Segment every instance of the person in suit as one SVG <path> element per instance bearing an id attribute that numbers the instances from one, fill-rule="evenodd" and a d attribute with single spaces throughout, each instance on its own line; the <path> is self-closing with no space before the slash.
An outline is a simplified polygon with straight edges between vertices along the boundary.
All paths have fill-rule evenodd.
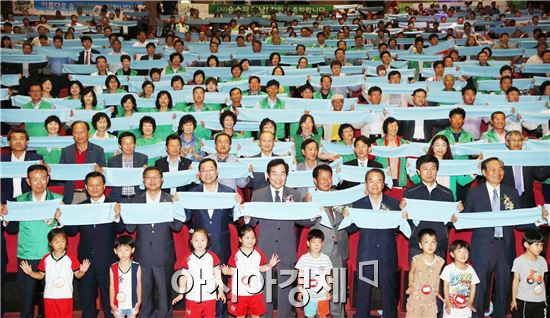
<path id="1" fill-rule="evenodd" d="M 297 164 L 296 169 L 298 171 L 312 170 L 321 163 L 319 159 L 319 143 L 315 140 L 310 138 L 303 141 L 300 146 L 300 150 L 302 153 L 304 159 L 305 160 Z"/>
<path id="2" fill-rule="evenodd" d="M 278 254 L 281 260 L 277 266 L 278 283 L 284 282 L 284 276 L 280 274 L 282 270 L 292 270 L 295 264 L 297 255 L 297 239 L 295 235 L 295 225 L 304 226 L 309 226 L 313 224 L 313 220 L 305 220 L 289 221 L 262 219 L 251 218 L 244 216 L 244 222 L 253 226 L 259 225 L 261 232 L 258 239 L 258 246 L 263 250 L 266 255 Z M 289 170 L 288 164 L 282 159 L 277 158 L 272 160 L 268 163 L 267 170 L 269 186 L 259 189 L 253 193 L 251 202 L 301 202 L 302 200 L 299 192 L 285 186 Z M 278 313 L 279 317 L 292 317 L 292 307 L 289 300 L 289 294 L 292 287 L 291 285 L 284 288 L 277 287 L 277 297 Z M 273 317 L 273 302 L 266 302 L 267 317 Z"/>
<path id="3" fill-rule="evenodd" d="M 60 160 L 60 164 L 75 164 L 94 163 L 96 171 L 105 165 L 105 155 L 102 147 L 89 142 L 89 132 L 90 128 L 88 123 L 84 121 L 75 121 L 71 126 L 72 133 L 75 143 L 71 145 L 67 146 L 62 149 Z M 78 180 L 76 181 L 64 181 L 64 196 L 63 201 L 67 204 L 78 204 L 86 199 L 85 185 L 83 180 Z"/>
<path id="4" fill-rule="evenodd" d="M 231 137 L 227 134 L 222 132 L 214 137 L 215 141 L 215 148 L 216 152 L 211 154 L 207 158 L 213 159 L 218 163 L 227 162 L 231 163 L 235 163 L 239 161 L 238 158 L 230 153 L 231 147 Z M 250 180 L 249 176 L 237 179 L 219 179 L 218 182 L 236 190 L 238 186 L 240 188 L 245 188 Z"/>
<path id="5" fill-rule="evenodd" d="M 426 142 L 431 140 L 433 136 L 433 130 L 436 125 L 445 127 L 448 121 L 444 120 L 424 120 L 418 119 L 416 120 L 402 120 L 400 126 L 400 134 L 405 140 L 420 142 Z M 426 90 L 419 88 L 412 93 L 412 104 L 408 107 L 427 107 L 432 105 L 427 104 L 426 98 L 427 94 Z"/>
<path id="6" fill-rule="evenodd" d="M 522 208 L 531 208 L 536 206 L 534 197 L 533 184 L 534 181 L 543 181 L 550 177 L 550 167 L 546 166 L 504 166 L 504 175 L 503 184 L 516 189 L 519 195 Z M 521 132 L 513 130 L 507 133 L 505 137 L 506 142 L 506 146 L 509 150 L 516 151 L 521 151 L 522 149 L 523 138 Z"/>
<path id="7" fill-rule="evenodd" d="M 354 143 L 354 152 L 357 158 L 344 163 L 344 165 L 365 167 L 374 168 L 378 168 L 383 169 L 382 165 L 378 162 L 373 160 L 369 160 L 369 156 L 371 144 L 368 137 L 362 135 L 355 138 Z M 359 184 L 359 183 L 344 180 L 340 184 L 338 188 L 341 189 L 345 189 L 350 188 Z"/>
<path id="8" fill-rule="evenodd" d="M 191 160 L 180 155 L 181 153 L 182 145 L 180 137 L 176 134 L 172 134 L 166 137 L 166 148 L 167 156 L 162 157 L 155 161 L 155 167 L 159 168 L 163 173 L 168 172 L 173 172 L 178 171 L 187 170 L 191 168 L 192 161 Z M 180 186 L 176 188 L 163 188 L 162 191 L 168 192 L 173 195 L 177 192 L 183 192 L 189 189 L 195 185 L 193 184 L 188 184 L 190 185 Z"/>
<path id="9" fill-rule="evenodd" d="M 345 268 L 349 254 L 348 231 L 338 228 L 344 217 L 347 217 L 349 213 L 345 206 L 334 206 L 332 207 L 325 207 L 325 211 L 331 224 L 330 228 L 320 224 L 320 218 L 312 225 L 310 230 L 317 229 L 323 232 L 325 239 L 321 252 L 329 257 L 334 268 Z M 332 169 L 329 165 L 321 164 L 313 169 L 313 181 L 316 187 L 315 191 L 333 191 L 332 174 Z M 334 300 L 330 302 L 330 307 L 331 317 L 345 317 L 345 308 L 344 303 L 345 299 Z M 310 202 L 311 194 L 307 192 L 305 200 Z"/>
<path id="10" fill-rule="evenodd" d="M 80 262 L 85 259 L 89 259 L 91 263 L 86 275 L 80 281 L 80 289 L 82 304 L 82 316 L 88 318 L 93 318 L 97 317 L 96 301 L 98 294 L 98 288 L 102 308 L 105 317 L 112 317 L 109 299 L 109 268 L 111 264 L 117 261 L 117 257 L 113 252 L 115 239 L 117 235 L 125 230 L 125 226 L 120 216 L 120 208 L 114 208 L 115 221 L 111 223 L 92 225 L 68 226 L 64 227 L 66 233 L 70 236 L 80 233 L 78 249 L 78 257 Z M 79 203 L 82 204 L 94 204 L 99 203 L 116 202 L 105 196 L 105 176 L 99 172 L 94 171 L 87 174 L 85 178 L 85 187 L 89 198 Z"/>
<path id="11" fill-rule="evenodd" d="M 171 222 L 152 224 L 141 224 L 137 225 L 131 224 L 126 224 L 126 230 L 131 233 L 136 232 L 136 248 L 134 256 L 135 260 L 141 265 L 142 273 L 142 305 L 140 315 L 144 317 L 155 317 L 154 298 L 154 287 L 157 287 L 159 298 L 159 313 L 158 317 L 167 318 L 172 317 L 172 308 L 170 303 L 171 289 L 170 281 L 174 270 L 175 256 L 175 250 L 172 232 L 177 232 L 181 230 L 183 224 L 179 221 L 175 220 Z M 143 173 L 145 191 L 132 199 L 130 203 L 150 203 L 171 202 L 173 197 L 169 194 L 161 191 L 161 187 L 163 182 L 162 173 L 157 167 L 147 167 Z"/>
<path id="12" fill-rule="evenodd" d="M 43 69 L 47 67 L 47 62 L 39 63 L 27 63 L 23 62 L 19 63 L 9 63 L 1 62 L 1 69 L 3 74 L 19 74 L 20 76 L 19 84 L 17 90 L 20 95 L 26 95 L 30 88 L 30 84 L 37 81 L 37 79 L 42 73 Z M 22 45 L 22 53 L 25 55 L 31 55 L 33 52 L 33 45 L 29 42 L 24 42 Z"/>
<path id="13" fill-rule="evenodd" d="M 484 318 L 486 297 L 490 288 L 492 275 L 494 275 L 496 297 L 493 302 L 493 317 L 505 317 L 509 304 L 511 285 L 511 270 L 515 254 L 515 242 L 513 226 L 489 228 L 477 228 L 472 230 L 471 253 L 471 260 L 480 280 L 480 284 L 478 284 L 474 301 L 474 306 L 477 310 L 473 317 Z M 485 180 L 469 191 L 464 209 L 465 213 L 471 213 L 492 211 L 497 212 L 522 208 L 520 199 L 515 189 L 503 183 L 504 175 L 504 163 L 495 157 L 491 157 L 484 160 L 481 164 L 481 170 Z M 543 207 L 542 218 L 548 219 L 548 212 Z M 535 225 L 518 226 L 519 229 L 529 229 Z"/>
<path id="14" fill-rule="evenodd" d="M 261 152 L 251 157 L 254 158 L 265 158 L 278 157 L 278 155 L 273 153 L 273 151 L 275 144 L 275 135 L 268 131 L 263 131 L 260 135 L 258 139 L 258 144 Z M 253 178 L 250 179 L 248 186 L 254 191 L 264 187 L 268 186 L 267 175 L 263 172 L 253 172 Z"/>
<path id="15" fill-rule="evenodd" d="M 21 128 L 13 128 L 8 133 L 7 137 L 9 145 L 9 151 L 7 151 L 1 155 L 1 162 L 11 162 L 28 161 L 43 160 L 43 157 L 35 152 L 27 150 L 29 140 L 29 136 L 26 130 Z M 30 191 L 30 186 L 24 180 L 24 178 L 0 178 L 1 190 L 1 203 L 6 205 L 6 201 L 13 201 L 14 198 L 23 193 Z"/>
<path id="16" fill-rule="evenodd" d="M 91 37 L 89 36 L 82 36 L 81 39 L 81 43 L 84 49 L 84 50 L 79 53 L 79 58 L 78 56 L 77 64 L 95 64 L 95 55 L 99 55 L 100 53 L 99 51 L 92 48 L 93 41 Z"/>
<path id="17" fill-rule="evenodd" d="M 411 199 L 450 202 L 455 202 L 454 195 L 450 189 L 437 183 L 437 172 L 439 168 L 439 161 L 434 155 L 423 155 L 418 158 L 416 162 L 416 167 L 417 173 L 422 181 L 405 189 L 402 200 L 400 204 L 401 209 L 406 209 L 406 200 Z M 418 243 L 418 238 L 420 231 L 426 228 L 430 228 L 436 231 L 438 242 L 436 254 L 445 260 L 447 256 L 448 238 L 448 229 L 452 223 L 446 224 L 440 222 L 420 221 L 417 225 L 413 222 L 409 221 L 412 231 L 409 241 L 409 261 L 414 256 L 422 253 Z M 464 208 L 460 200 L 458 204 L 457 212 L 461 212 Z M 454 222 L 457 219 L 453 218 Z"/>
<path id="18" fill-rule="evenodd" d="M 353 232 L 358 230 L 360 235 L 358 246 L 357 264 L 361 267 L 361 262 L 370 261 L 378 261 L 379 274 L 378 272 L 379 285 L 382 295 L 382 306 L 384 313 L 384 317 L 397 318 L 398 287 L 397 264 L 397 247 L 395 238 L 396 232 L 396 228 L 392 229 L 361 229 L 354 224 L 347 230 Z M 384 185 L 385 176 L 384 172 L 378 168 L 374 168 L 367 172 L 365 178 L 365 191 L 367 195 L 363 198 L 356 201 L 352 204 L 352 208 L 371 209 L 379 213 L 386 211 L 396 211 L 400 210 L 398 201 L 384 194 L 385 184 Z M 371 296 L 372 286 L 368 283 L 358 279 L 356 317 L 370 317 L 371 305 Z M 372 279 L 374 275 L 373 266 L 365 266 L 363 269 L 363 278 Z"/>
<path id="19" fill-rule="evenodd" d="M 201 227 L 207 229 L 209 234 L 211 244 L 208 248 L 217 255 L 223 264 L 227 264 L 231 251 L 230 232 L 229 225 L 233 223 L 233 209 L 199 209 L 201 210 L 186 209 L 186 214 L 190 229 Z M 199 176 L 201 183 L 188 191 L 193 192 L 206 192 L 235 193 L 235 190 L 217 182 L 218 177 L 217 164 L 212 158 L 203 158 L 199 164 Z M 219 317 L 227 317 L 227 304 L 217 300 L 216 311 Z M 239 194 L 236 194 L 236 199 L 239 204 L 243 201 Z"/>
<path id="20" fill-rule="evenodd" d="M 155 43 L 151 42 L 149 42 L 146 44 L 146 48 L 147 54 L 144 55 L 140 57 L 140 60 L 159 60 L 162 58 L 161 54 L 157 53 L 155 53 L 156 47 Z"/>
<path id="21" fill-rule="evenodd" d="M 135 152 L 136 137 L 132 132 L 126 131 L 119 134 L 118 142 L 122 153 L 110 158 L 108 162 L 107 166 L 113 168 L 139 168 L 147 166 L 148 156 L 141 153 Z M 139 186 L 133 186 L 113 187 L 110 196 L 115 202 L 129 203 L 134 197 L 142 192 Z"/>

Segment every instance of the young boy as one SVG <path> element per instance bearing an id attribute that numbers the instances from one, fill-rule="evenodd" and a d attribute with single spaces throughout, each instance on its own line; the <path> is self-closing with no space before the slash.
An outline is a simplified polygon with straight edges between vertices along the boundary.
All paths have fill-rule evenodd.
<path id="1" fill-rule="evenodd" d="M 523 239 L 523 245 L 526 249 L 524 254 L 516 258 L 513 263 L 512 271 L 514 275 L 512 286 L 512 296 L 511 309 L 513 318 L 520 317 L 542 318 L 546 316 L 546 298 L 544 282 L 544 275 L 548 270 L 547 261 L 539 255 L 543 249 L 543 235 L 537 230 L 530 230 L 525 232 Z"/>
<path id="2" fill-rule="evenodd" d="M 124 235 L 117 238 L 115 241 L 114 253 L 118 256 L 119 261 L 111 265 L 110 274 L 110 304 L 114 318 L 122 318 L 126 317 L 130 318 L 138 316 L 141 303 L 141 269 L 138 263 L 132 261 L 132 256 L 135 250 L 135 242 L 131 236 Z"/>
<path id="3" fill-rule="evenodd" d="M 331 272 L 332 268 L 332 264 L 329 257 L 321 252 L 324 240 L 324 235 L 322 231 L 318 229 L 313 229 L 308 233 L 307 244 L 309 252 L 301 256 L 296 265 L 295 268 L 299 270 L 298 281 L 298 300 L 304 302 L 304 315 L 307 317 L 327 317 L 330 312 L 329 300 L 330 298 L 330 286 L 332 282 Z M 305 278 L 309 278 L 309 282 L 304 283 Z M 305 295 L 304 290 L 305 289 L 308 295 Z"/>
<path id="4" fill-rule="evenodd" d="M 468 264 L 469 253 L 470 247 L 468 243 L 462 240 L 454 240 L 450 246 L 450 254 L 454 262 L 445 267 L 440 276 L 444 283 L 445 307 L 443 317 L 471 317 L 476 311 L 473 305 L 475 294 L 476 286 L 480 281 L 475 271 L 472 266 Z"/>

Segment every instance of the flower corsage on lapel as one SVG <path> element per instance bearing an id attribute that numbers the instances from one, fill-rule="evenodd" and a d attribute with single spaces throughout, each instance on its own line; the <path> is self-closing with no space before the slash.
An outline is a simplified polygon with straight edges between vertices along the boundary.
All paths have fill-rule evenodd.
<path id="1" fill-rule="evenodd" d="M 511 197 L 506 194 L 504 194 L 502 195 L 502 199 L 504 206 L 505 210 L 513 210 L 514 208 L 514 203 L 512 201 Z"/>
<path id="2" fill-rule="evenodd" d="M 294 198 L 293 195 L 287 195 L 289 196 L 285 196 L 283 201 L 288 203 L 289 202 L 294 202 Z"/>
<path id="3" fill-rule="evenodd" d="M 381 210 L 385 212 L 390 211 L 390 207 L 383 203 L 381 203 L 380 207 L 380 211 Z"/>

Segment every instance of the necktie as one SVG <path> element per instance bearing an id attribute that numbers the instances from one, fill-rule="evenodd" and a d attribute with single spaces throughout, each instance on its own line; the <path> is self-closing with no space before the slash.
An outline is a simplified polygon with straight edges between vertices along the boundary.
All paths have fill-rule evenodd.
<path id="1" fill-rule="evenodd" d="M 499 212 L 500 210 L 500 204 L 499 195 L 497 189 L 495 189 L 493 190 L 492 205 L 492 211 L 495 212 Z M 495 227 L 494 230 L 494 237 L 498 238 L 503 237 L 503 228 L 501 227 Z"/>
<path id="2" fill-rule="evenodd" d="M 276 190 L 275 193 L 275 198 L 274 202 L 281 202 L 281 198 L 279 194 L 279 190 Z"/>
<path id="3" fill-rule="evenodd" d="M 360 162 L 360 166 L 362 167 L 366 167 L 365 166 L 364 162 Z"/>
<path id="4" fill-rule="evenodd" d="M 89 51 L 85 51 L 85 64 L 90 64 L 90 55 Z"/>
<path id="5" fill-rule="evenodd" d="M 515 188 L 520 196 L 521 196 L 524 191 L 523 183 L 522 166 L 514 166 L 513 169 L 514 178 L 515 184 Z"/>

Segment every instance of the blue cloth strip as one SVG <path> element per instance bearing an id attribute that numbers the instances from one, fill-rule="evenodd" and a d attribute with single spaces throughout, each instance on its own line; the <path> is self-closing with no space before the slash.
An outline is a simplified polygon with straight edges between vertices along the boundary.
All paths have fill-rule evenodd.
<path id="1" fill-rule="evenodd" d="M 478 167 L 480 161 L 476 160 L 439 160 L 439 168 L 437 174 L 443 176 L 458 176 L 474 174 L 481 175 L 480 171 Z M 416 159 L 407 159 L 408 163 L 407 168 L 407 172 L 409 176 L 413 176 L 417 174 L 416 167 Z"/>
<path id="2" fill-rule="evenodd" d="M 31 161 L 13 162 L 9 161 L 5 162 L 4 161 L 0 162 L 0 174 L 2 178 L 27 178 L 27 169 L 32 165 L 41 163 L 37 160 L 35 161 Z"/>
<path id="3" fill-rule="evenodd" d="M 64 205 L 60 205 L 61 213 L 62 213 L 60 223 L 65 226 L 78 225 L 92 225 L 109 223 L 113 222 L 115 218 L 114 213 L 114 203 L 99 203 L 97 204 L 86 204 Z"/>
<path id="4" fill-rule="evenodd" d="M 458 203 L 456 202 L 433 201 L 427 200 L 406 199 L 406 207 L 402 210 L 407 211 L 409 219 L 417 221 L 425 221 L 442 222 L 446 223 L 451 221 L 452 214 L 458 214 L 457 207 Z"/>
<path id="5" fill-rule="evenodd" d="M 393 117 L 399 120 L 418 120 L 441 119 L 448 118 L 449 111 L 453 109 L 453 107 L 445 107 L 442 106 L 438 107 L 393 107 L 387 108 L 388 113 L 388 117 Z"/>
<path id="6" fill-rule="evenodd" d="M 329 124 L 348 123 L 352 124 L 357 123 L 366 123 L 371 122 L 375 120 L 372 113 L 368 111 L 315 111 L 311 113 L 315 120 L 315 123 L 320 125 Z"/>
<path id="7" fill-rule="evenodd" d="M 540 207 L 533 207 L 535 208 L 523 209 L 519 209 L 497 212 L 487 211 L 489 212 L 466 213 L 461 213 L 457 215 L 458 219 L 454 226 L 458 230 L 464 229 L 485 228 L 490 228 L 500 226 L 511 226 L 527 224 L 546 223 L 542 218 L 542 211 Z"/>
<path id="8" fill-rule="evenodd" d="M 550 121 L 550 114 L 548 113 L 537 113 L 525 112 L 521 112 L 522 120 L 529 123 L 546 124 Z"/>
<path id="9" fill-rule="evenodd" d="M 365 186 L 362 184 L 344 190 L 328 191 L 315 191 L 311 192 L 312 202 L 321 206 L 328 206 L 343 205 L 350 204 L 364 197 L 365 197 Z M 312 179 L 311 175 L 309 179 Z"/>
<path id="10" fill-rule="evenodd" d="M 548 149 L 544 150 L 524 150 L 518 151 L 504 150 L 500 151 L 496 150 L 492 150 L 482 151 L 484 158 L 496 157 L 503 161 L 505 165 L 516 166 L 550 166 L 550 157 L 548 154 Z"/>
<path id="11" fill-rule="evenodd" d="M 415 54 L 409 53 L 411 54 L 401 54 L 397 57 L 401 60 L 411 61 L 426 62 L 432 62 L 436 61 L 441 60 L 441 56 L 439 55 L 431 55 L 419 54 Z"/>
<path id="12" fill-rule="evenodd" d="M 9 100 L 10 96 L 9 97 L 9 92 L 7 88 L 0 88 L 0 101 Z"/>
<path id="13" fill-rule="evenodd" d="M 103 168 L 107 186 L 134 186 L 142 184 L 143 180 L 142 176 L 143 168 L 110 168 L 107 167 Z"/>
<path id="14" fill-rule="evenodd" d="M 94 171 L 95 164 L 49 164 L 50 169 L 50 179 L 53 180 L 74 181 L 75 180 L 84 180 L 87 173 Z"/>
<path id="15" fill-rule="evenodd" d="M 233 208 L 237 204 L 236 199 L 236 193 L 209 192 L 177 192 L 178 201 L 176 201 L 176 205 L 185 209 L 226 209 Z"/>
<path id="16" fill-rule="evenodd" d="M 524 146 L 523 149 L 528 150 L 546 150 L 550 149 L 550 140 L 535 140 L 531 139 L 523 143 Z"/>
<path id="17" fill-rule="evenodd" d="M 255 172 L 259 172 L 261 173 L 266 172 L 268 163 L 275 159 L 283 159 L 289 166 L 291 171 L 296 169 L 295 161 L 294 157 L 290 156 L 281 156 L 279 157 L 274 157 L 266 158 L 262 157 L 244 158 L 239 158 L 239 163 L 247 165 L 252 165 Z"/>
<path id="18" fill-rule="evenodd" d="M 282 110 L 260 109 L 250 109 L 244 108 L 239 111 L 239 119 L 245 121 L 261 122 L 265 118 L 269 118 L 273 120 L 278 123 L 289 123 L 298 122 L 303 112 L 298 110 L 290 110 L 286 109 Z"/>
<path id="19" fill-rule="evenodd" d="M 58 116 L 62 122 L 66 122 L 69 117 L 69 110 L 49 109 L 0 109 L 0 116 L 3 122 L 16 123 L 24 122 L 29 123 L 43 123 L 46 118 L 52 115 Z"/>
<path id="20" fill-rule="evenodd" d="M 170 222 L 174 221 L 175 209 L 175 204 L 172 202 L 161 202 L 159 203 L 137 203 L 121 204 L 121 216 L 125 224 L 150 224 Z"/>
<path id="21" fill-rule="evenodd" d="M 71 75 L 71 79 L 74 80 L 79 81 L 81 82 L 83 86 L 105 86 L 105 81 L 107 77 L 108 76 L 90 75 L 81 75 L 73 74 L 75 75 Z M 127 85 L 128 81 L 126 77 L 122 76 L 117 76 L 118 80 L 120 81 L 121 85 Z"/>
<path id="22" fill-rule="evenodd" d="M 285 102 L 285 108 L 291 110 L 298 110 L 321 111 L 329 111 L 331 108 L 331 103 L 330 99 L 325 100 L 323 99 L 313 99 L 293 98 L 287 97 L 289 98 L 282 98 Z M 286 84 L 286 79 L 285 82 Z"/>
<path id="23" fill-rule="evenodd" d="M 331 153 L 332 154 L 345 155 L 349 155 L 354 154 L 354 150 L 353 146 L 349 145 L 342 144 L 324 141 L 321 141 L 321 145 L 325 152 Z"/>
<path id="24" fill-rule="evenodd" d="M 10 86 L 15 86 L 19 85 L 19 75 L 17 74 L 5 74 L 1 75 L 1 81 L 3 86 L 12 87 Z"/>
<path id="25" fill-rule="evenodd" d="M 37 202 L 32 201 L 26 202 L 7 201 L 8 214 L 4 216 L 6 221 L 28 221 L 49 220 L 53 218 L 56 212 L 56 209 L 60 206 L 62 199 L 56 199 L 52 200 L 48 200 Z"/>
<path id="26" fill-rule="evenodd" d="M 33 64 L 44 63 L 48 61 L 47 57 L 44 55 L 39 55 L 17 54 L 7 54 L 2 57 L 2 62 L 4 63 L 17 64 L 21 64 L 26 63 Z"/>
<path id="27" fill-rule="evenodd" d="M 259 153 L 260 151 L 258 144 L 250 138 L 244 138 L 242 139 L 233 139 L 232 141 L 230 153 L 234 154 L 237 152 L 237 148 L 252 148 L 250 151 L 254 154 L 252 155 Z M 203 145 L 200 150 L 209 153 L 215 153 L 215 140 L 202 140 Z M 277 144 L 278 142 L 274 143 Z"/>
<path id="28" fill-rule="evenodd" d="M 66 73 L 74 75 L 75 74 L 84 74 L 88 75 L 96 71 L 97 70 L 95 64 L 63 64 L 63 70 L 62 68 L 63 73 Z"/>
<path id="29" fill-rule="evenodd" d="M 165 155 L 166 153 L 166 147 L 164 142 L 154 144 L 136 147 L 135 151 L 146 155 L 150 158 L 160 157 Z"/>
<path id="30" fill-rule="evenodd" d="M 372 146 L 371 155 L 375 156 L 388 158 L 405 157 L 411 156 L 418 157 L 427 153 L 423 147 L 419 147 L 419 144 L 415 143 L 406 143 L 408 144 L 403 144 L 398 147 L 380 146 Z"/>
<path id="31" fill-rule="evenodd" d="M 358 166 L 342 165 L 339 168 L 338 176 L 339 180 L 344 180 L 352 182 L 364 183 L 366 174 L 370 170 L 375 168 L 362 167 Z M 384 171 L 385 175 L 385 184 L 390 188 L 392 188 L 393 182 L 391 175 L 388 174 L 387 171 Z"/>
<path id="32" fill-rule="evenodd" d="M 188 170 L 183 170 L 172 172 L 167 172 L 163 173 L 163 183 L 162 188 L 174 188 L 187 185 L 192 183 L 196 181 L 197 169 L 190 169 Z M 140 184 L 140 189 L 145 189 L 143 184 Z"/>
<path id="33" fill-rule="evenodd" d="M 363 84 L 363 80 L 364 76 L 362 75 L 347 75 L 345 76 L 332 76 L 332 82 L 331 87 L 334 88 L 350 87 L 359 86 Z M 310 82 L 313 87 L 320 87 L 321 76 L 317 75 L 315 76 L 311 76 L 311 82 Z"/>
<path id="34" fill-rule="evenodd" d="M 288 86 L 300 86 L 305 84 L 306 82 L 306 78 L 302 75 L 285 75 L 283 80 L 281 76 L 269 75 L 262 75 L 258 77 L 260 77 L 261 83 L 266 83 L 270 80 L 274 79 L 280 82 L 281 85 Z"/>
<path id="35" fill-rule="evenodd" d="M 241 163 L 236 163 L 218 162 L 219 179 L 238 179 L 248 177 L 252 175 L 248 171 L 248 165 Z M 198 164 L 197 167 L 198 170 Z"/>
<path id="36" fill-rule="evenodd" d="M 407 220 L 403 219 L 401 211 L 378 211 L 363 209 L 349 208 L 349 216 L 343 220 L 339 227 L 340 230 L 353 224 L 360 228 L 367 229 L 391 229 L 398 228 L 408 239 L 412 232 Z"/>
<path id="37" fill-rule="evenodd" d="M 316 218 L 324 214 L 319 205 L 313 204 L 309 202 L 284 202 L 279 203 L 271 202 L 247 202 L 240 206 L 240 215 L 234 219 L 237 219 L 241 216 L 248 216 L 265 219 L 276 220 L 284 220 L 288 221 L 295 220 L 303 220 Z M 287 198 L 282 198 L 283 201 Z"/>
<path id="38" fill-rule="evenodd" d="M 500 80 L 485 80 L 481 81 L 478 81 L 478 89 L 482 91 L 500 91 Z M 532 79 L 515 79 L 513 82 L 513 86 L 521 90 L 529 89 L 533 88 L 534 83 Z"/>
<path id="39" fill-rule="evenodd" d="M 47 136 L 34 136 L 29 139 L 28 149 L 45 148 L 62 148 L 66 146 L 70 145 L 74 143 L 73 136 L 57 136 L 53 137 Z M 4 147 L 9 145 L 7 139 L 7 138 L 2 137 L 1 142 L 1 146 Z"/>

